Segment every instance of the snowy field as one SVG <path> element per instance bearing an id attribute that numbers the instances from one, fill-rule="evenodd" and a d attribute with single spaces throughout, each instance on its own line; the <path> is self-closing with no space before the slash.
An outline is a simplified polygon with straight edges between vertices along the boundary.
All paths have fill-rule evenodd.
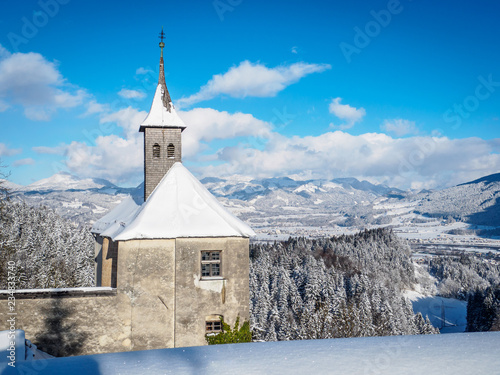
<path id="1" fill-rule="evenodd" d="M 0 364 L 1 374 L 70 374 L 74 375 L 85 374 L 120 375 L 143 374 L 264 374 L 268 375 L 277 374 L 399 374 L 453 375 L 468 374 L 500 374 L 500 332 L 483 333 L 407 336 L 294 341 L 285 342 L 257 343 L 166 349 L 51 359 L 18 363 L 16 368 L 11 368 L 4 364 Z"/>
<path id="2" fill-rule="evenodd" d="M 467 312 L 467 303 L 456 299 L 440 297 L 438 296 L 423 295 L 415 291 L 408 291 L 403 294 L 407 298 L 412 302 L 413 309 L 415 313 L 420 312 L 424 317 L 428 316 L 433 326 L 440 329 L 440 333 L 449 333 L 464 332 L 466 328 L 467 322 L 466 318 Z"/>

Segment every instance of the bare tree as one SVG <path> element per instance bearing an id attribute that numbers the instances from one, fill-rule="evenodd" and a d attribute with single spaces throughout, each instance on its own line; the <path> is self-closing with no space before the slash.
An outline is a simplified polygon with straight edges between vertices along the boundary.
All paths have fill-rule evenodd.
<path id="1" fill-rule="evenodd" d="M 0 161 L 0 279 L 7 280 L 7 262 L 9 261 L 13 251 L 12 247 L 11 247 L 7 237 L 4 233 L 3 229 L 8 218 L 5 212 L 6 211 L 5 206 L 9 198 L 10 191 L 6 184 L 9 173 L 4 172 L 6 166 Z"/>
<path id="2" fill-rule="evenodd" d="M 8 199 L 10 194 L 10 190 L 7 186 L 7 179 L 10 175 L 10 172 L 5 172 L 5 169 L 8 167 L 3 164 L 1 160 L 0 161 L 0 211 L 3 207 L 3 206 Z"/>

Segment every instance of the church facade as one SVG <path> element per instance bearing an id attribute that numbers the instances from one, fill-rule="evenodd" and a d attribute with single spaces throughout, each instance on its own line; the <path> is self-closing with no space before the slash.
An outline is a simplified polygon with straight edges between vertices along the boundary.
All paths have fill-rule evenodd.
<path id="1" fill-rule="evenodd" d="M 249 239 L 254 233 L 251 228 L 226 210 L 217 200 L 182 164 L 182 133 L 187 127 L 175 111 L 165 81 L 162 38 L 159 80 L 149 114 L 139 127 L 139 131 L 144 133 L 144 199 L 127 198 L 108 214 L 96 222 L 92 228 L 96 241 L 96 287 L 59 290 L 16 290 L 17 328 L 24 330 L 27 338 L 49 353 L 52 337 L 56 347 L 65 341 L 79 349 L 72 354 L 86 354 L 205 345 L 205 335 L 221 332 L 220 318 L 232 326 L 238 316 L 243 320 L 249 320 Z M 0 318 L 6 320 L 8 316 L 7 304 L 0 304 Z M 50 332 L 53 326 L 60 327 L 61 332 Z M 6 299 L 7 295 L 0 294 L 0 299 Z"/>
<path id="2" fill-rule="evenodd" d="M 244 320 L 249 320 L 249 237 L 255 233 L 244 223 L 223 208 L 217 200 L 182 164 L 182 148 L 181 133 L 187 128 L 175 111 L 165 80 L 162 41 L 160 45 L 161 51 L 159 80 L 149 114 L 138 129 L 144 134 L 144 202 L 126 201 L 96 223 L 92 230 L 96 236 L 97 274 L 98 286 L 115 287 L 118 293 L 125 293 L 131 299 L 133 321 L 143 321 L 133 329 L 141 347 L 171 347 L 204 345 L 206 333 L 216 333 L 221 331 L 220 317 L 231 324 L 239 317 Z M 153 323 L 155 335 L 151 335 L 151 329 L 143 327 Z"/>

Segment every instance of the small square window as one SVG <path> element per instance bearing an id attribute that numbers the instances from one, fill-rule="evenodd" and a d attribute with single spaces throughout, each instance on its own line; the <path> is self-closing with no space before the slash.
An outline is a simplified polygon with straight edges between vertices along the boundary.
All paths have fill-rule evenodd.
<path id="1" fill-rule="evenodd" d="M 222 323 L 219 317 L 219 320 L 207 320 L 206 323 L 206 333 L 218 333 L 223 331 Z"/>
<path id="2" fill-rule="evenodd" d="M 221 251 L 201 251 L 201 274 L 202 278 L 205 277 L 217 277 L 221 276 Z"/>

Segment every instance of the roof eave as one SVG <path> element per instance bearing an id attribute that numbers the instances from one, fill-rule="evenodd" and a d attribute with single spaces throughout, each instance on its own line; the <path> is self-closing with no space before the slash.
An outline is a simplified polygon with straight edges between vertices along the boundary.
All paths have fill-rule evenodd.
<path id="1" fill-rule="evenodd" d="M 181 129 L 181 133 L 186 127 L 187 126 L 172 126 L 168 125 L 164 126 L 160 125 L 140 125 L 139 132 L 144 132 L 145 130 L 145 128 L 160 128 L 177 129 Z"/>
<path id="2" fill-rule="evenodd" d="M 254 236 L 245 235 L 241 234 L 242 235 L 227 235 L 205 236 L 201 235 L 195 236 L 189 235 L 191 236 L 178 236 L 174 237 L 170 236 L 164 237 L 140 237 L 120 238 L 116 238 L 120 236 L 118 235 L 113 237 L 109 237 L 113 241 L 123 241 L 146 240 L 169 240 L 184 239 L 188 239 L 195 238 L 200 239 L 207 238 L 205 239 L 226 238 L 232 238 L 249 239 Z M 103 237 L 108 237 L 107 235 Z"/>

